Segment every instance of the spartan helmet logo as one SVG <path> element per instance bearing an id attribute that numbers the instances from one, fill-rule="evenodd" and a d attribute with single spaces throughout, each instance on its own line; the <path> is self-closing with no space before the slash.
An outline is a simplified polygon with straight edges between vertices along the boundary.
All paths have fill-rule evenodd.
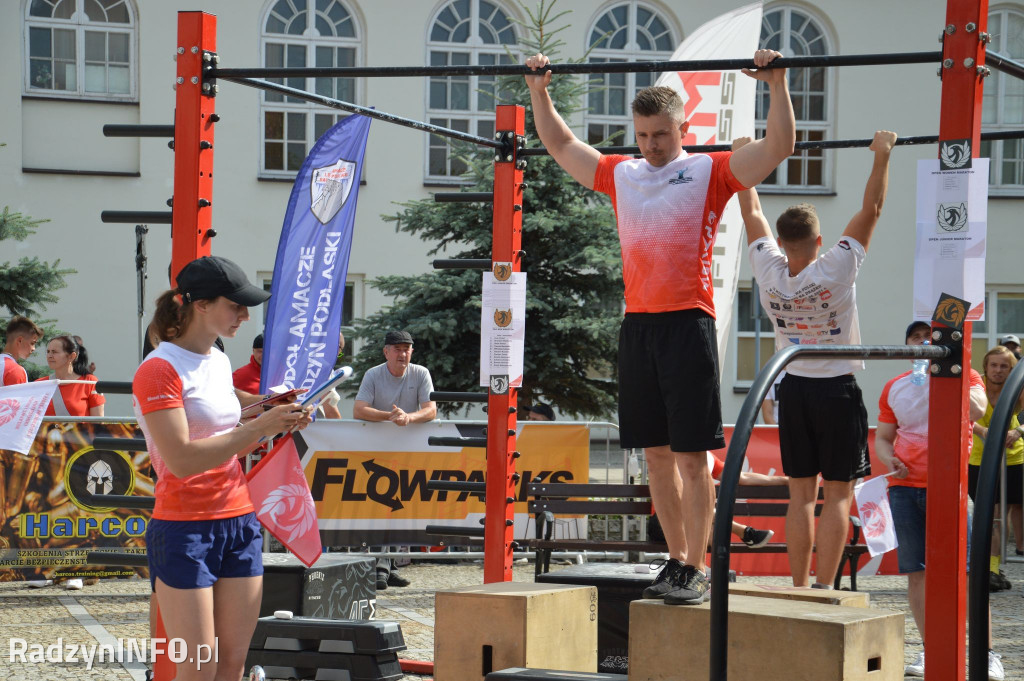
<path id="1" fill-rule="evenodd" d="M 109 464 L 102 460 L 96 460 L 90 467 L 87 474 L 87 491 L 91 494 L 111 494 L 113 487 L 113 473 Z"/>

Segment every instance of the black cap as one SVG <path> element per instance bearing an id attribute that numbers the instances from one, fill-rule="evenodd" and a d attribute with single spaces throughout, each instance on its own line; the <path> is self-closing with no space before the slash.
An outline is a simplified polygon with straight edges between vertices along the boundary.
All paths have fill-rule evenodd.
<path id="1" fill-rule="evenodd" d="M 222 296 L 240 305 L 251 306 L 259 305 L 269 299 L 270 293 L 250 283 L 242 269 L 232 261 L 216 256 L 206 256 L 189 262 L 177 276 L 177 287 L 185 303 L 212 299 Z"/>
<path id="2" fill-rule="evenodd" d="M 413 344 L 413 339 L 410 333 L 406 331 L 388 331 L 385 337 L 384 345 Z"/>
<path id="3" fill-rule="evenodd" d="M 252 346 L 253 349 L 262 349 L 264 345 L 264 338 L 263 334 L 259 334 L 254 338 Z"/>
<path id="4" fill-rule="evenodd" d="M 926 322 L 918 320 L 913 322 L 907 327 L 905 335 L 905 340 L 909 338 L 918 328 L 923 327 L 931 331 L 931 326 Z"/>
<path id="5" fill-rule="evenodd" d="M 555 415 L 552 407 L 546 404 L 539 403 L 532 406 L 524 407 L 524 411 L 540 414 L 550 420 L 555 420 Z"/>

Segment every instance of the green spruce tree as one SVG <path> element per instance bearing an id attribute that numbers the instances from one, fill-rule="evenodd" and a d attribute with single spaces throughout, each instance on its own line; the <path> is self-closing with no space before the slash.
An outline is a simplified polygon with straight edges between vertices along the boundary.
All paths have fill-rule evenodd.
<path id="1" fill-rule="evenodd" d="M 16 264 L 9 261 L 0 263 L 0 348 L 5 341 L 4 334 L 9 318 L 18 315 L 26 316 L 44 328 L 47 338 L 60 333 L 54 326 L 54 320 L 38 319 L 47 304 L 58 302 L 56 291 L 66 286 L 65 275 L 76 273 L 74 269 L 61 268 L 59 259 L 49 263 L 34 257 L 22 257 Z M 38 226 L 49 220 L 31 218 L 4 207 L 0 217 L 0 244 L 24 240 L 36 233 Z M 47 368 L 25 360 L 24 365 L 31 381 L 50 372 Z M 0 246 L 0 252 L 10 253 L 14 248 Z"/>
<path id="2" fill-rule="evenodd" d="M 529 157 L 524 182 L 522 249 L 526 252 L 523 268 L 527 273 L 527 313 L 523 388 L 519 392 L 520 405 L 546 401 L 567 414 L 596 418 L 609 417 L 615 407 L 617 329 L 621 318 L 622 282 L 620 253 L 613 215 L 608 198 L 581 187 L 548 156 Z M 416 338 L 414 361 L 429 368 L 437 390 L 479 391 L 481 276 L 480 270 L 443 270 L 412 276 L 383 276 L 370 283 L 396 302 L 356 324 L 356 337 L 367 341 L 354 360 L 358 374 L 381 362 L 381 340 L 388 329 L 407 329 Z M 492 236 L 492 216 L 490 204 L 439 203 L 426 199 L 401 203 L 401 212 L 384 218 L 396 224 L 396 230 L 416 235 L 432 246 L 424 256 L 490 259 Z M 552 30 L 551 25 L 569 12 L 554 13 L 551 1 L 542 0 L 536 8 L 522 7 L 529 18 L 519 42 L 522 52 L 556 55 L 564 43 L 555 36 L 566 26 Z M 468 146 L 454 147 L 466 167 L 467 191 L 493 191 L 493 149 Z M 499 77 L 494 98 L 500 103 L 526 105 L 526 134 L 529 147 L 540 146 L 523 77 Z M 549 91 L 558 110 L 566 117 L 580 111 L 587 85 L 572 77 L 554 76 Z M 439 410 L 450 415 L 463 407 L 459 404 L 439 403 Z M 349 384 L 352 394 L 358 386 L 358 379 Z"/>

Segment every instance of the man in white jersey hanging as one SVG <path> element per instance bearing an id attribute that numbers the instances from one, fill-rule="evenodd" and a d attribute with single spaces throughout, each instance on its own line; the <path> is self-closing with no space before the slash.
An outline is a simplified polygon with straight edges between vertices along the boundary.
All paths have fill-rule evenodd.
<path id="1" fill-rule="evenodd" d="M 778 386 L 780 446 L 784 473 L 789 476 L 790 500 L 786 521 L 786 540 L 793 585 L 808 586 L 812 546 L 817 545 L 816 588 L 831 588 L 846 540 L 853 481 L 870 474 L 867 440 L 867 413 L 853 373 L 864 368 L 863 360 L 798 360 L 787 366 L 787 375 Z M 759 285 L 761 302 L 774 322 L 777 350 L 796 344 L 860 344 L 855 282 L 884 202 L 887 188 L 889 156 L 898 136 L 894 132 L 878 131 L 869 147 L 875 155 L 859 212 L 850 220 L 837 244 L 819 258 L 822 239 L 815 208 L 807 203 L 790 207 L 777 219 L 777 244 L 761 209 L 755 189 L 739 193 L 753 273 Z M 824 501 L 815 538 L 814 517 L 819 473 L 823 479 Z M 749 138 L 734 141 L 733 150 L 742 149 Z"/>
<path id="2" fill-rule="evenodd" d="M 680 96 L 669 87 L 650 87 L 639 91 L 632 104 L 635 135 L 643 158 L 605 155 L 577 138 L 555 109 L 547 90 L 551 77 L 548 58 L 538 53 L 525 61 L 538 75 L 527 76 L 537 134 L 556 162 L 582 185 L 610 195 L 615 210 L 623 257 L 626 313 L 620 332 L 618 361 L 620 438 L 623 448 L 643 448 L 648 466 L 652 498 L 660 516 L 670 557 L 653 584 L 644 591 L 644 598 L 664 598 L 667 604 L 698 604 L 704 601 L 710 588 L 705 572 L 705 543 L 712 519 L 713 491 L 705 452 L 724 447 L 710 258 L 722 211 L 732 194 L 757 184 L 794 151 L 795 126 L 785 69 L 762 69 L 782 54 L 771 50 L 757 50 L 753 60 L 758 70 L 746 74 L 768 83 L 771 100 L 765 137 L 736 153 L 686 154 L 681 143 L 689 127 Z"/>

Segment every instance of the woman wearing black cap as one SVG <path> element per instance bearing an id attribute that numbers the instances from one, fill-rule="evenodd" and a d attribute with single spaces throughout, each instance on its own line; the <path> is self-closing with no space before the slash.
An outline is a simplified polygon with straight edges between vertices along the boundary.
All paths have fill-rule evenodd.
<path id="1" fill-rule="evenodd" d="M 248 307 L 264 302 L 270 294 L 250 284 L 241 269 L 231 261 L 217 257 L 204 257 L 187 264 L 178 275 L 176 288 L 161 294 L 148 332 L 156 348 L 139 367 L 133 380 L 133 405 L 158 477 L 155 507 L 145 535 L 151 577 L 168 640 L 183 639 L 187 647 L 187 659 L 199 660 L 204 651 L 218 650 L 217 659 L 200 670 L 195 663 L 179 664 L 176 681 L 213 678 L 240 678 L 259 609 L 262 590 L 262 538 L 238 456 L 255 446 L 259 441 L 285 431 L 304 428 L 309 422 L 308 414 L 296 403 L 277 406 L 239 427 L 241 405 L 233 387 L 230 364 L 225 354 L 215 347 L 217 337 L 234 337 L 241 323 L 249 318 Z"/>

